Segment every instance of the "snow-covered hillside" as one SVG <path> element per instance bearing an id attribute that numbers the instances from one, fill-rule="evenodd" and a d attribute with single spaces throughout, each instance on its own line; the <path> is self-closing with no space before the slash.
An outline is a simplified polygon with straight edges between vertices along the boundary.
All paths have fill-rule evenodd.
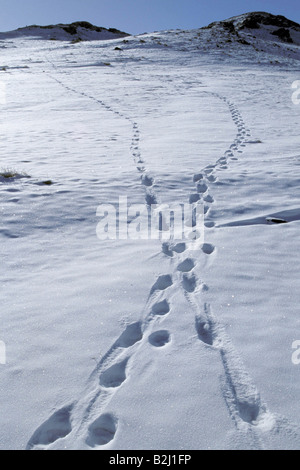
<path id="1" fill-rule="evenodd" d="M 196 449 L 299 449 L 300 439 L 300 381 L 294 346 L 300 340 L 299 301 L 300 152 L 299 145 L 300 108 L 292 98 L 298 90 L 300 52 L 299 25 L 266 13 L 244 15 L 192 31 L 169 31 L 105 40 L 75 40 L 26 34 L 4 33 L 0 40 L 0 61 L 2 101 L 0 176 L 1 246 L 0 282 L 2 298 L 0 340 L 6 351 L 6 360 L 0 357 L 1 449 L 123 449 L 187 450 Z M 102 205 L 116 205 L 120 200 L 139 205 L 141 213 L 153 204 L 163 207 L 185 204 L 204 209 L 204 238 L 198 246 L 192 239 L 139 239 L 137 214 L 129 210 L 128 239 L 99 239 Z M 190 220 L 185 220 L 189 230 L 194 231 Z"/>
<path id="2" fill-rule="evenodd" d="M 21 37 L 32 38 L 36 38 L 55 41 L 58 40 L 64 41 L 71 40 L 74 42 L 79 42 L 82 40 L 104 40 L 122 38 L 128 36 L 128 34 L 113 28 L 106 29 L 108 28 L 99 27 L 85 21 L 77 22 L 69 24 L 63 24 L 43 26 L 35 25 L 28 26 L 12 31 L 4 33 L 0 33 L 0 39 L 16 38 Z"/>

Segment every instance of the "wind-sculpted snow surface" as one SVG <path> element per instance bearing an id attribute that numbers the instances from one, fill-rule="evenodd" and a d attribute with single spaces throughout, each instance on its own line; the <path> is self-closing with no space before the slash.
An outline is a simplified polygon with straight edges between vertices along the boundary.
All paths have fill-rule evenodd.
<path id="1" fill-rule="evenodd" d="M 24 165 L 29 178 L 1 179 L 3 260 L 6 270 L 0 273 L 0 280 L 7 288 L 4 299 L 8 314 L 3 320 L 3 339 L 12 353 L 11 365 L 3 367 L 3 389 L 12 385 L 13 393 L 1 401 L 8 417 L 20 421 L 13 411 L 15 402 L 30 401 L 24 408 L 23 431 L 14 437 L 2 425 L 4 446 L 34 450 L 93 449 L 298 449 L 300 443 L 298 367 L 292 364 L 292 344 L 297 338 L 299 230 L 299 157 L 297 150 L 299 111 L 291 98 L 299 53 L 295 35 L 293 45 L 275 36 L 276 48 L 262 35 L 271 31 L 264 14 L 258 17 L 245 16 L 195 32 L 169 31 L 104 42 L 68 44 L 18 40 L 3 43 L 6 69 L 2 74 L 8 86 L 5 165 L 22 175 Z M 187 239 L 158 239 L 98 240 L 96 234 L 98 204 L 115 204 L 118 197 L 126 197 L 141 210 L 173 204 L 188 204 L 194 209 L 204 208 L 203 237 L 195 249 L 193 218 L 185 221 Z M 259 21 L 259 39 L 265 50 L 255 50 L 254 21 Z M 9 333 L 12 327 L 16 336 L 27 338 L 17 346 Z M 16 126 L 21 118 L 25 125 L 24 135 Z M 21 293 L 13 300 L 12 291 Z M 30 394 L 34 382 L 37 390 Z"/>

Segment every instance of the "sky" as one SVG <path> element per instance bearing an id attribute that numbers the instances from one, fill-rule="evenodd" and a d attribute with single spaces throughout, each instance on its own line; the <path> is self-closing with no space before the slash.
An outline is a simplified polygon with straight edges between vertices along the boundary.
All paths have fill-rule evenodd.
<path id="1" fill-rule="evenodd" d="M 113 27 L 132 34 L 157 31 L 168 29 L 191 29 L 205 26 L 214 21 L 221 20 L 250 11 L 266 11 L 270 13 L 283 15 L 296 22 L 300 23 L 300 7 L 299 0 L 193 0 L 0 0 L 0 31 L 2 32 L 33 24 L 44 25 L 63 23 L 70 23 L 76 21 L 88 21 L 98 26 Z"/>

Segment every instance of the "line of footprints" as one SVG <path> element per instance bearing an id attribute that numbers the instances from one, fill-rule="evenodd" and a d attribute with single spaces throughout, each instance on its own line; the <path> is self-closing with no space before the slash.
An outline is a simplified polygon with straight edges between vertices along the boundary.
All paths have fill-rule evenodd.
<path id="1" fill-rule="evenodd" d="M 86 435 L 85 441 L 87 446 L 94 448 L 105 446 L 113 440 L 118 428 L 118 418 L 110 413 L 99 414 L 107 405 L 113 396 L 126 380 L 132 357 L 145 339 L 152 347 L 161 348 L 171 341 L 171 333 L 165 329 L 159 329 L 147 335 L 148 328 L 171 312 L 171 307 L 166 295 L 167 291 L 173 284 L 173 274 L 160 275 L 150 290 L 148 302 L 149 311 L 143 322 L 136 322 L 128 325 L 120 336 L 98 364 L 93 374 L 96 378 L 96 388 L 93 380 L 91 385 L 92 391 L 88 389 L 78 401 L 57 411 L 37 429 L 27 444 L 27 449 L 38 449 L 47 447 L 71 434 L 80 431 Z M 233 414 L 238 415 L 243 421 L 250 422 L 257 418 L 260 410 L 256 396 L 249 404 L 243 402 L 243 407 L 240 406 L 238 395 L 238 386 L 233 379 L 229 365 L 231 358 L 230 340 L 225 341 L 210 311 L 210 306 L 205 304 L 201 312 L 196 300 L 195 293 L 209 289 L 203 282 L 198 280 L 194 272 L 196 261 L 192 256 L 184 257 L 185 252 L 189 249 L 189 241 L 174 243 L 166 242 L 162 244 L 162 252 L 169 257 L 178 257 L 177 271 L 184 292 L 195 311 L 195 327 L 199 340 L 209 346 L 217 348 L 220 352 L 225 374 L 228 400 L 233 407 Z M 206 166 L 202 172 L 194 175 L 193 180 L 196 185 L 196 192 L 190 195 L 189 202 L 193 204 L 204 203 L 204 213 L 208 214 L 210 207 L 215 201 L 208 188 L 218 181 L 216 171 L 226 169 L 230 160 L 237 160 L 250 134 L 245 128 L 242 118 L 235 105 L 214 92 L 214 96 L 224 101 L 228 106 L 238 131 L 235 141 L 220 159 L 215 164 Z M 54 79 L 68 90 L 87 97 L 97 102 L 110 111 L 130 121 L 133 127 L 133 135 L 131 149 L 137 169 L 141 174 L 141 182 L 145 190 L 145 201 L 147 205 L 156 204 L 157 199 L 153 190 L 154 180 L 147 172 L 139 149 L 140 133 L 136 122 L 119 112 L 115 111 L 100 100 L 66 86 L 60 80 Z M 216 251 L 214 245 L 203 242 L 201 249 L 204 255 L 209 257 Z M 206 222 L 206 227 L 213 227 L 214 223 Z M 85 397 L 88 397 L 88 407 L 86 405 Z"/>
<path id="2" fill-rule="evenodd" d="M 174 285 L 172 274 L 166 274 L 158 277 L 151 289 L 148 302 L 149 312 L 143 322 L 135 322 L 128 325 L 120 336 L 98 364 L 93 374 L 96 380 L 92 380 L 90 386 L 78 401 L 57 411 L 35 431 L 27 445 L 27 449 L 40 449 L 47 448 L 60 439 L 66 438 L 70 433 L 85 435 L 85 444 L 91 448 L 101 448 L 111 442 L 114 438 L 118 428 L 118 417 L 111 413 L 101 413 L 117 391 L 126 381 L 130 367 L 139 347 L 147 341 L 152 347 L 161 348 L 168 344 L 171 340 L 171 335 L 168 330 L 159 328 L 155 330 L 155 324 L 159 325 L 165 316 L 171 313 L 171 307 L 168 298 L 168 289 Z M 230 343 L 219 330 L 218 325 L 211 314 L 209 305 L 205 305 L 202 313 L 196 304 L 195 327 L 199 340 L 209 347 L 219 350 L 225 372 L 224 387 L 228 396 L 228 402 L 232 407 L 235 419 L 250 423 L 256 419 L 260 412 L 259 398 L 255 389 L 251 392 L 250 401 L 245 399 L 245 390 L 241 392 L 242 402 L 239 398 L 239 377 L 235 377 L 231 372 L 231 363 L 235 363 L 236 359 L 230 348 Z M 185 292 L 191 299 L 198 284 L 196 276 L 192 273 L 196 263 L 190 258 L 186 258 L 176 266 Z M 176 254 L 184 254 L 184 243 L 180 243 L 168 247 Z"/>
<path id="3" fill-rule="evenodd" d="M 171 312 L 171 307 L 166 295 L 168 290 L 173 284 L 173 276 L 169 274 L 159 276 L 151 288 L 148 301 L 149 311 L 143 322 L 135 322 L 127 326 L 121 335 L 101 360 L 94 371 L 98 385 L 96 391 L 94 380 L 91 394 L 89 390 L 77 402 L 57 411 L 45 422 L 35 432 L 28 443 L 27 449 L 39 449 L 44 448 L 67 436 L 72 432 L 76 433 L 77 429 L 72 426 L 73 421 L 72 416 L 79 416 L 84 397 L 89 396 L 88 403 L 77 426 L 83 423 L 88 423 L 94 414 L 105 407 L 119 388 L 126 380 L 131 360 L 144 340 L 149 342 L 152 347 L 161 348 L 171 341 L 171 333 L 165 329 L 148 328 L 158 322 Z M 94 420 L 86 429 L 86 444 L 92 448 L 106 445 L 113 439 L 118 427 L 118 418 L 110 413 L 103 413 Z M 190 274 L 196 264 L 190 257 L 178 263 L 177 270 L 182 276 L 182 282 L 183 288 L 190 292 L 194 291 L 197 283 L 195 276 Z M 183 253 L 187 247 L 185 243 L 178 243 L 168 248 L 175 253 Z"/>

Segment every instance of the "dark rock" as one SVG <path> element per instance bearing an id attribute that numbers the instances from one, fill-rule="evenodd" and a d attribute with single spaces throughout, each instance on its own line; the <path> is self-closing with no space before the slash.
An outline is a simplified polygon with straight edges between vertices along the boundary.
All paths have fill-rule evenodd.
<path id="1" fill-rule="evenodd" d="M 252 17 L 250 17 L 246 19 L 245 20 L 241 29 L 247 28 L 250 29 L 259 29 L 260 27 L 260 26 L 257 20 Z"/>
<path id="2" fill-rule="evenodd" d="M 77 33 L 77 27 L 75 25 L 71 24 L 72 25 L 64 26 L 63 25 L 62 29 L 69 34 L 74 35 L 78 34 Z"/>
<path id="3" fill-rule="evenodd" d="M 289 43 L 293 43 L 293 41 L 290 35 L 290 31 L 287 29 L 283 28 L 279 28 L 279 29 L 273 32 L 272 31 L 272 35 L 274 35 L 278 37 L 283 41 Z"/>
<path id="4" fill-rule="evenodd" d="M 252 12 L 254 13 L 249 13 L 243 21 L 242 25 L 240 29 L 248 28 L 251 29 L 258 29 L 262 25 L 268 25 L 275 26 L 278 28 L 299 28 L 300 26 L 298 23 L 292 21 L 281 15 L 273 15 L 268 13 L 262 12 Z"/>
<path id="5" fill-rule="evenodd" d="M 223 27 L 231 33 L 234 33 L 235 32 L 235 28 L 233 22 L 229 21 L 226 21 L 222 23 Z"/>
<path id="6" fill-rule="evenodd" d="M 287 223 L 287 221 L 283 219 L 279 218 L 268 217 L 267 219 L 266 219 L 268 223 L 281 224 Z"/>

